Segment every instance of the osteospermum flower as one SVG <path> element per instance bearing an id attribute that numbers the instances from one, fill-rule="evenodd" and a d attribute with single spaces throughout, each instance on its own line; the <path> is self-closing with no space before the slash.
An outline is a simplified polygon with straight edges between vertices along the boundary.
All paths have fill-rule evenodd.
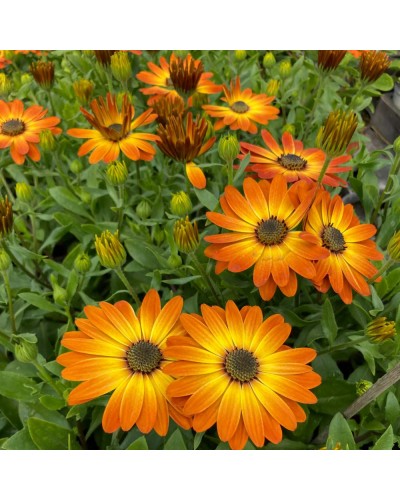
<path id="1" fill-rule="evenodd" d="M 162 96 L 170 94 L 177 96 L 180 90 L 184 95 L 195 92 L 201 94 L 213 94 L 221 91 L 221 85 L 214 84 L 210 79 L 214 75 L 209 72 L 205 72 L 201 60 L 195 60 L 189 53 L 183 61 L 172 53 L 169 62 L 163 57 L 160 58 L 160 67 L 150 61 L 147 64 L 150 71 L 141 71 L 136 76 L 137 79 L 152 86 L 140 90 L 143 94 L 153 96 L 146 102 L 151 105 Z M 173 73 L 171 78 L 171 72 Z"/>
<path id="2" fill-rule="evenodd" d="M 277 119 L 279 113 L 279 109 L 269 104 L 274 100 L 273 96 L 268 96 L 264 94 L 254 94 L 249 87 L 241 91 L 240 78 L 236 77 L 236 82 L 232 80 L 229 90 L 225 84 L 223 88 L 225 96 L 220 99 L 228 103 L 228 106 L 203 105 L 203 108 L 211 117 L 218 118 L 214 126 L 215 130 L 219 130 L 225 126 L 229 126 L 233 130 L 241 130 L 255 134 L 257 131 L 256 123 L 265 125 L 272 120 Z"/>
<path id="3" fill-rule="evenodd" d="M 42 107 L 37 105 L 31 106 L 24 111 L 24 103 L 18 99 L 8 103 L 4 101 L 0 100 L 0 149 L 10 148 L 11 157 L 16 164 L 21 165 L 25 162 L 26 155 L 35 162 L 40 161 L 40 152 L 36 144 L 40 143 L 40 132 L 48 128 L 52 134 L 56 135 L 61 133 L 61 129 L 55 126 L 61 121 L 56 117 L 45 117 L 47 110 Z"/>
<path id="4" fill-rule="evenodd" d="M 167 394 L 177 398 L 185 398 L 183 413 L 193 416 L 193 429 L 198 432 L 204 432 L 216 423 L 219 437 L 222 441 L 228 441 L 232 449 L 243 449 L 249 437 L 258 448 L 264 445 L 265 438 L 274 443 L 279 443 L 282 438 L 282 427 L 292 431 L 296 429 L 297 423 L 306 421 L 306 414 L 298 403 L 316 403 L 316 396 L 309 390 L 321 384 L 321 378 L 307 364 L 315 358 L 316 352 L 309 348 L 291 348 L 283 345 L 289 336 L 291 328 L 278 313 L 263 321 L 262 310 L 257 306 L 246 306 L 239 310 L 233 301 L 227 301 L 226 309 L 201 305 L 202 316 L 195 314 L 181 314 L 181 322 L 188 335 L 172 338 L 168 342 L 167 355 L 178 360 L 165 368 L 165 372 L 179 378 L 168 387 Z"/>
<path id="5" fill-rule="evenodd" d="M 259 288 L 261 296 L 264 300 L 270 300 L 275 293 L 277 285 L 286 296 L 293 296 L 297 290 L 297 274 L 309 279 L 315 279 L 315 270 L 312 260 L 318 260 L 329 255 L 326 249 L 321 246 L 317 246 L 318 240 L 314 235 L 308 235 L 307 242 L 303 237 L 304 233 L 295 229 L 306 213 L 316 191 L 306 182 L 300 181 L 288 189 L 285 177 L 278 175 L 270 182 L 263 180 L 258 183 L 253 178 L 245 178 L 244 183 L 244 197 L 235 187 L 227 186 L 219 201 L 225 215 L 213 212 L 207 212 L 208 219 L 215 224 L 232 232 L 208 236 L 203 239 L 212 244 L 205 251 L 205 255 L 218 261 L 216 267 L 217 274 L 226 269 L 232 272 L 242 272 L 254 265 L 253 278 L 254 285 Z"/>
<path id="6" fill-rule="evenodd" d="M 328 192 L 321 190 L 317 195 L 315 201 L 309 211 L 305 227 L 306 231 L 318 239 L 319 244 L 329 251 L 329 257 L 316 263 L 316 274 L 314 281 L 318 290 L 325 292 L 329 289 L 330 285 L 346 304 L 350 304 L 352 300 L 352 289 L 365 296 L 371 295 L 371 291 L 365 279 L 373 277 L 378 271 L 369 260 L 383 260 L 383 255 L 376 248 L 376 244 L 370 239 L 376 232 L 376 227 L 371 224 L 360 224 L 359 220 L 354 214 L 353 206 L 349 204 L 344 205 L 342 199 L 337 195 L 331 199 Z"/>
<path id="7" fill-rule="evenodd" d="M 94 164 L 102 160 L 107 163 L 117 159 L 121 151 L 129 158 L 135 161 L 140 160 L 151 160 L 156 152 L 154 148 L 148 141 L 155 141 L 159 138 L 153 134 L 132 131 L 143 125 L 149 124 L 154 121 L 157 115 L 153 113 L 151 108 L 146 111 L 133 120 L 135 110 L 125 93 L 123 97 L 122 106 L 119 112 L 115 95 L 108 93 L 105 101 L 103 97 L 93 100 L 91 104 L 92 114 L 81 108 L 82 113 L 95 130 L 75 128 L 66 132 L 73 137 L 89 139 L 78 149 L 78 156 L 82 156 L 92 151 L 89 157 L 89 163 Z"/>
<path id="8" fill-rule="evenodd" d="M 79 330 L 65 333 L 61 344 L 72 351 L 59 355 L 57 361 L 66 368 L 61 372 L 64 379 L 82 382 L 69 393 L 68 400 L 69 405 L 82 404 L 107 393 L 113 391 L 105 409 L 102 420 L 103 430 L 110 433 L 115 431 L 120 427 L 126 432 L 136 424 L 142 433 L 148 433 L 153 429 L 161 436 L 167 435 L 170 415 L 181 427 L 190 428 L 189 420 L 181 415 L 165 392 L 172 379 L 171 375 L 164 374 L 164 367 L 168 363 L 165 353 L 167 338 L 184 333 L 178 321 L 183 303 L 182 297 L 177 296 L 172 299 L 161 309 L 159 294 L 154 290 L 150 290 L 145 296 L 137 316 L 131 306 L 123 300 L 112 305 L 106 302 L 101 302 L 100 307 L 88 306 L 84 308 L 87 319 L 76 319 L 76 325 Z"/>
<path id="9" fill-rule="evenodd" d="M 281 148 L 270 133 L 266 130 L 262 130 L 261 135 L 268 149 L 264 148 L 244 142 L 241 143 L 241 148 L 242 154 L 238 156 L 241 160 L 249 151 L 251 154 L 250 159 L 250 163 L 247 169 L 256 172 L 259 178 L 270 179 L 277 175 L 283 175 L 288 182 L 294 182 L 302 179 L 308 181 L 317 181 L 326 160 L 326 155 L 322 150 L 315 148 L 304 149 L 303 143 L 298 140 L 294 140 L 292 135 L 288 132 L 284 132 L 282 136 L 282 146 Z M 351 170 L 351 167 L 341 167 L 339 166 L 351 159 L 351 155 L 344 155 L 331 160 L 322 181 L 323 184 L 336 187 L 340 185 L 347 185 L 345 181 L 335 174 Z"/>

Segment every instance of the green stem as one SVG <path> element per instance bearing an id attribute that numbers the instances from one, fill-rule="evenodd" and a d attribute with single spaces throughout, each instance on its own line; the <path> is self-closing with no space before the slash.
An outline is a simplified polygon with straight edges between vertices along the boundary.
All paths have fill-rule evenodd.
<path id="1" fill-rule="evenodd" d="M 38 253 L 38 249 L 37 232 L 37 224 L 36 215 L 33 210 L 29 213 L 29 217 L 31 221 L 32 236 L 33 242 L 33 249 L 34 253 Z"/>
<path id="2" fill-rule="evenodd" d="M 9 279 L 7 270 L 2 272 L 8 299 L 8 304 L 10 320 L 12 333 L 15 335 L 17 332 L 15 318 L 13 303 L 12 293 Z"/>
<path id="3" fill-rule="evenodd" d="M 317 181 L 317 182 L 320 188 L 321 187 L 324 176 L 329 166 L 330 160 L 330 158 L 327 154 L 323 168 L 322 168 Z"/>
<path id="4" fill-rule="evenodd" d="M 0 343 L 4 345 L 8 350 L 12 352 L 13 350 L 13 346 L 8 335 L 0 331 Z"/>
<path id="5" fill-rule="evenodd" d="M 200 273 L 207 288 L 208 288 L 217 304 L 221 306 L 223 305 L 223 300 L 222 295 L 206 272 L 204 268 L 197 258 L 197 257 L 193 251 L 190 255 L 192 259 L 195 269 Z"/>
<path id="6" fill-rule="evenodd" d="M 140 193 L 141 191 L 141 182 L 140 167 L 138 163 L 136 161 L 135 164 L 136 168 L 137 186 Z"/>
<path id="7" fill-rule="evenodd" d="M 32 361 L 33 366 L 34 365 L 38 372 L 41 378 L 46 382 L 64 399 L 63 392 L 55 383 L 44 367 L 40 365 L 37 361 Z"/>
<path id="8" fill-rule="evenodd" d="M 0 178 L 7 193 L 9 199 L 11 203 L 15 203 L 15 198 L 11 191 L 5 178 L 3 173 L 3 169 L 1 167 L 0 172 Z"/>
<path id="9" fill-rule="evenodd" d="M 356 92 L 353 96 L 349 104 L 348 108 L 349 112 L 350 110 L 354 110 L 354 106 L 357 99 L 364 91 L 367 88 L 368 84 L 366 84 L 363 82 L 361 82 L 360 86 Z"/>
<path id="10" fill-rule="evenodd" d="M 119 202 L 120 206 L 118 208 L 118 234 L 120 234 L 123 222 L 124 212 L 124 193 L 125 195 L 124 186 L 119 185 L 118 188 Z"/>
<path id="11" fill-rule="evenodd" d="M 49 103 L 49 110 L 52 116 L 53 115 L 54 115 L 56 110 L 53 100 L 51 91 L 50 89 L 47 91 Z"/>
<path id="12" fill-rule="evenodd" d="M 140 304 L 140 300 L 138 296 L 130 284 L 126 276 L 122 270 L 121 268 L 116 268 L 114 269 L 116 273 L 126 287 L 126 288 L 136 303 L 139 308 Z"/>
<path id="13" fill-rule="evenodd" d="M 389 195 L 392 188 L 392 177 L 398 174 L 400 166 L 400 154 L 396 153 L 395 157 L 392 164 L 386 183 L 385 187 L 382 192 L 378 200 L 378 202 L 371 217 L 370 224 L 374 224 L 377 217 L 380 209 L 385 198 Z M 386 214 L 387 210 L 388 203 L 386 201 L 385 206 L 385 210 L 384 214 Z"/>
<path id="14" fill-rule="evenodd" d="M 107 83 L 109 91 L 109 92 L 113 94 L 114 92 L 112 80 L 111 74 L 110 74 L 109 70 L 104 68 L 104 71 L 106 75 Z"/>
<path id="15" fill-rule="evenodd" d="M 331 347 L 318 351 L 318 355 L 321 355 L 326 353 L 330 353 L 341 350 L 346 349 L 350 347 L 356 346 L 363 342 L 367 341 L 367 339 L 358 339 L 344 343 L 331 346 Z"/>
<path id="16" fill-rule="evenodd" d="M 376 274 L 367 280 L 367 283 L 370 284 L 374 283 L 376 280 L 378 278 L 389 268 L 395 263 L 392 259 L 389 259 L 380 269 Z"/>
<path id="17" fill-rule="evenodd" d="M 233 162 L 229 162 L 231 163 L 227 163 L 227 169 L 228 185 L 233 185 Z"/>
<path id="18" fill-rule="evenodd" d="M 326 75 L 322 73 L 318 81 L 318 85 L 316 95 L 313 104 L 312 108 L 309 115 L 306 128 L 303 137 L 304 141 L 306 139 L 314 122 L 314 116 L 324 89 L 324 84 L 326 77 Z"/>

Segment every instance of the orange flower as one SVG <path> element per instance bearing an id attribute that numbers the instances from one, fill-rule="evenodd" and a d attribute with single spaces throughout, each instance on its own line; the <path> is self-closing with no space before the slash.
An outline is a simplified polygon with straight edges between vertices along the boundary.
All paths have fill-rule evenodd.
<path id="1" fill-rule="evenodd" d="M 202 64 L 200 60 L 195 60 L 189 53 L 183 61 L 172 53 L 168 64 L 164 57 L 160 57 L 160 67 L 149 61 L 147 65 L 151 71 L 141 71 L 136 75 L 137 79 L 152 86 L 140 90 L 143 94 L 152 96 L 147 102 L 150 106 L 163 95 L 171 94 L 178 95 L 177 89 L 188 89 L 187 85 L 190 81 L 189 74 L 196 74 L 196 84 L 190 86 L 191 91 L 201 94 L 213 94 L 221 91 L 221 85 L 217 85 L 210 81 L 213 75 L 211 72 L 203 72 L 201 68 Z M 174 71 L 175 69 L 174 78 L 178 87 L 176 88 L 171 77 L 171 66 Z M 177 70 L 182 68 L 182 72 Z M 192 68 L 191 72 L 188 71 Z M 197 78 L 198 74 L 201 75 Z"/>
<path id="2" fill-rule="evenodd" d="M 245 178 L 244 183 L 244 197 L 233 186 L 226 186 L 224 195 L 219 200 L 225 215 L 208 211 L 207 216 L 211 222 L 232 232 L 206 236 L 205 240 L 213 244 L 205 249 L 205 255 L 218 261 L 216 268 L 217 275 L 226 269 L 232 272 L 242 272 L 254 265 L 253 278 L 254 285 L 259 288 L 261 296 L 264 300 L 270 300 L 275 293 L 277 285 L 286 296 L 294 296 L 297 290 L 297 282 L 296 273 L 308 279 L 315 279 L 315 269 L 312 261 L 329 256 L 327 249 L 317 246 L 318 240 L 314 235 L 308 235 L 307 241 L 302 238 L 304 232 L 292 230 L 300 223 L 309 207 L 315 194 L 315 189 L 308 183 L 300 181 L 288 189 L 284 176 L 278 175 L 270 182 L 263 180 L 258 183 L 253 178 Z"/>
<path id="3" fill-rule="evenodd" d="M 303 143 L 298 140 L 294 140 L 292 136 L 289 132 L 284 132 L 282 136 L 282 147 L 279 146 L 271 134 L 266 130 L 262 130 L 261 133 L 263 139 L 268 148 L 267 149 L 244 142 L 241 143 L 241 150 L 243 154 L 238 156 L 241 160 L 249 151 L 251 154 L 248 170 L 256 172 L 259 178 L 270 179 L 277 175 L 282 174 L 288 182 L 295 182 L 302 179 L 308 181 L 317 181 L 325 162 L 326 156 L 322 150 L 316 148 L 304 149 Z M 336 187 L 340 185 L 344 186 L 348 184 L 335 174 L 351 170 L 351 167 L 338 167 L 352 158 L 349 154 L 335 158 L 329 162 L 329 166 L 322 180 L 324 184 Z"/>
<path id="4" fill-rule="evenodd" d="M 262 310 L 257 306 L 246 306 L 239 310 L 233 301 L 227 301 L 226 309 L 201 305 L 202 316 L 195 314 L 181 314 L 181 322 L 188 335 L 171 338 L 167 344 L 166 355 L 179 360 L 168 365 L 164 370 L 179 379 L 171 383 L 167 391 L 170 396 L 183 399 L 183 412 L 187 415 L 193 415 L 193 427 L 196 432 L 204 432 L 216 423 L 219 437 L 222 441 L 228 441 L 232 449 L 243 449 L 249 437 L 257 447 L 263 447 L 265 438 L 276 444 L 282 440 L 282 427 L 292 431 L 296 429 L 297 423 L 306 421 L 306 414 L 298 403 L 313 404 L 318 400 L 310 390 L 321 383 L 321 378 L 307 364 L 317 356 L 315 350 L 308 348 L 293 348 L 283 345 L 289 336 L 291 328 L 278 313 L 263 321 Z"/>
<path id="5" fill-rule="evenodd" d="M 360 58 L 360 57 L 364 52 L 368 52 L 368 50 L 347 50 L 347 52 L 353 55 L 356 59 Z"/>
<path id="6" fill-rule="evenodd" d="M 178 321 L 183 303 L 182 298 L 178 296 L 173 298 L 161 309 L 159 294 L 153 289 L 146 294 L 137 317 L 131 306 L 125 301 L 118 302 L 113 305 L 102 301 L 99 307 L 87 306 L 83 309 L 88 319 L 77 319 L 76 324 L 79 330 L 65 333 L 61 344 L 72 351 L 59 355 L 57 361 L 66 368 L 61 373 L 66 380 L 83 381 L 69 393 L 68 400 L 69 405 L 82 404 L 114 390 L 106 406 L 102 421 L 103 429 L 111 434 L 120 427 L 126 432 L 136 424 L 142 433 L 147 433 L 153 429 L 161 436 L 167 435 L 170 415 L 181 427 L 188 429 L 190 425 L 189 419 L 181 415 L 174 406 L 171 398 L 166 395 L 166 390 L 173 378 L 163 371 L 168 362 L 165 353 L 167 339 L 174 336 L 184 333 Z"/>
<path id="7" fill-rule="evenodd" d="M 121 111 L 117 108 L 116 97 L 108 92 L 105 101 L 102 96 L 92 101 L 91 106 L 94 115 L 81 108 L 83 114 L 87 120 L 96 130 L 88 129 L 70 129 L 66 132 L 73 137 L 90 139 L 78 149 L 78 156 L 82 156 L 92 151 L 89 158 L 89 163 L 94 164 L 102 160 L 107 163 L 117 159 L 121 151 L 129 158 L 135 161 L 140 160 L 151 160 L 156 152 L 154 148 L 148 141 L 155 141 L 159 138 L 154 134 L 138 132 L 132 134 L 133 130 L 142 125 L 148 124 L 154 121 L 157 115 L 152 113 L 151 108 L 146 111 L 132 121 L 134 114 L 134 108 L 130 103 L 126 94 L 124 94 Z"/>
<path id="8" fill-rule="evenodd" d="M 371 291 L 364 277 L 371 278 L 378 271 L 368 260 L 382 260 L 383 256 L 376 248 L 376 244 L 369 239 L 376 233 L 376 227 L 370 224 L 360 224 L 359 220 L 354 214 L 353 206 L 349 204 L 344 205 L 342 199 L 337 195 L 331 199 L 328 192 L 320 190 L 308 214 L 307 221 L 305 227 L 307 233 L 313 235 L 313 241 L 317 238 L 320 245 L 329 250 L 329 257 L 316 263 L 316 274 L 314 281 L 318 290 L 325 292 L 329 289 L 330 285 L 346 304 L 350 304 L 352 300 L 352 288 L 364 296 L 369 296 Z"/>
<path id="9" fill-rule="evenodd" d="M 0 100 L 0 149 L 10 148 L 11 157 L 16 164 L 20 165 L 24 164 L 26 155 L 32 160 L 36 162 L 40 160 L 40 152 L 36 144 L 40 143 L 40 132 L 49 128 L 52 134 L 56 135 L 61 133 L 61 129 L 54 126 L 61 121 L 56 117 L 44 117 L 48 111 L 41 106 L 35 105 L 24 110 L 24 105 L 22 101 L 16 100 L 8 103 L 4 101 Z"/>
<path id="10" fill-rule="evenodd" d="M 255 123 L 259 123 L 265 125 L 271 120 L 277 119 L 279 112 L 278 108 L 268 105 L 274 100 L 274 96 L 268 96 L 264 94 L 254 94 L 250 88 L 245 89 L 242 91 L 240 87 L 240 79 L 238 76 L 235 83 L 232 79 L 230 90 L 224 84 L 223 88 L 225 96 L 220 99 L 227 102 L 229 106 L 204 105 L 203 108 L 210 116 L 218 119 L 214 127 L 216 131 L 226 126 L 230 126 L 230 129 L 235 130 L 239 129 L 254 134 L 258 131 Z"/>

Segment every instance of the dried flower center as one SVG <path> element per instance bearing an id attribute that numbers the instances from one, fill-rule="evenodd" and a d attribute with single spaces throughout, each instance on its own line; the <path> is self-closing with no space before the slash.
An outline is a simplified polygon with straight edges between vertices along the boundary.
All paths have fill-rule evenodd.
<path id="1" fill-rule="evenodd" d="M 276 245 L 282 243 L 286 236 L 288 232 L 288 227 L 284 221 L 279 221 L 276 216 L 272 216 L 271 218 L 265 221 L 263 220 L 260 222 L 256 230 L 256 235 L 259 241 L 265 245 L 271 246 L 272 245 Z"/>
<path id="2" fill-rule="evenodd" d="M 15 136 L 23 133 L 25 129 L 25 124 L 21 121 L 18 119 L 12 119 L 5 122 L 1 125 L 1 132 L 6 135 L 13 136 Z"/>
<path id="3" fill-rule="evenodd" d="M 255 378 L 258 372 L 258 362 L 255 356 L 250 351 L 243 349 L 235 349 L 235 350 L 228 352 L 225 358 L 224 367 L 229 376 L 233 379 L 242 382 L 248 382 Z"/>
<path id="4" fill-rule="evenodd" d="M 331 223 L 328 226 L 324 227 L 321 237 L 323 242 L 323 246 L 327 248 L 334 253 L 342 253 L 346 248 L 345 241 L 342 233 L 337 229 L 333 227 Z"/>
<path id="5" fill-rule="evenodd" d="M 241 101 L 236 101 L 230 106 L 233 111 L 240 114 L 246 113 L 250 108 L 245 102 Z"/>
<path id="6" fill-rule="evenodd" d="M 285 168 L 289 170 L 293 170 L 297 171 L 304 170 L 307 164 L 307 160 L 306 160 L 299 156 L 294 154 L 287 154 L 285 155 L 281 155 L 281 156 L 278 160 L 279 164 Z"/>
<path id="7" fill-rule="evenodd" d="M 150 373 L 157 368 L 158 368 L 162 359 L 162 354 L 158 346 L 148 341 L 140 340 L 131 346 L 127 352 L 127 359 L 129 367 L 135 372 Z"/>

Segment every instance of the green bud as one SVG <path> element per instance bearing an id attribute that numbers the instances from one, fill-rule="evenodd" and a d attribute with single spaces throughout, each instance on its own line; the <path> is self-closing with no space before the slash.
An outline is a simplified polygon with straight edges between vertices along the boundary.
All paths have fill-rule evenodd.
<path id="1" fill-rule="evenodd" d="M 400 231 L 397 231 L 391 238 L 388 244 L 387 250 L 390 258 L 394 261 L 396 262 L 400 262 Z"/>
<path id="2" fill-rule="evenodd" d="M 33 78 L 30 74 L 26 73 L 21 76 L 21 83 L 22 85 L 31 83 L 33 79 Z"/>
<path id="3" fill-rule="evenodd" d="M 238 61 L 243 61 L 246 57 L 247 54 L 245 50 L 235 50 L 235 59 Z"/>
<path id="4" fill-rule="evenodd" d="M 74 267 L 77 272 L 84 274 L 89 271 L 89 270 L 91 266 L 91 262 L 90 258 L 86 253 L 82 252 L 76 258 L 74 262 Z"/>
<path id="5" fill-rule="evenodd" d="M 40 132 L 40 145 L 42 150 L 45 151 L 52 151 L 54 150 L 56 146 L 56 142 L 52 133 L 49 129 L 45 129 Z"/>
<path id="6" fill-rule="evenodd" d="M 400 136 L 398 137 L 397 137 L 393 143 L 393 148 L 395 153 L 398 154 L 400 153 Z"/>
<path id="7" fill-rule="evenodd" d="M 107 166 L 106 175 L 108 181 L 111 185 L 116 186 L 122 185 L 126 182 L 128 175 L 128 171 L 126 165 L 124 161 L 114 161 Z"/>
<path id="8" fill-rule="evenodd" d="M 28 203 L 32 200 L 33 196 L 33 191 L 31 187 L 31 186 L 26 183 L 22 182 L 17 182 L 16 185 L 16 195 L 19 200 L 23 202 Z"/>
<path id="9" fill-rule="evenodd" d="M 176 254 L 172 255 L 171 254 L 167 261 L 170 268 L 174 269 L 180 267 L 182 264 L 182 260 L 180 256 Z"/>
<path id="10" fill-rule="evenodd" d="M 263 66 L 268 69 L 272 68 L 276 63 L 276 60 L 274 55 L 272 52 L 268 52 L 264 55 L 263 62 Z"/>
<path id="11" fill-rule="evenodd" d="M 142 219 L 146 219 L 150 217 L 152 212 L 152 208 L 150 204 L 147 200 L 143 200 L 137 205 L 136 210 L 136 214 Z"/>
<path id="12" fill-rule="evenodd" d="M 359 380 L 356 384 L 356 394 L 359 396 L 363 395 L 366 392 L 372 387 L 373 383 L 367 380 Z"/>
<path id="13" fill-rule="evenodd" d="M 78 193 L 83 203 L 84 203 L 87 205 L 91 203 L 92 198 L 91 194 L 87 191 L 83 189 L 81 189 L 79 193 Z"/>
<path id="14" fill-rule="evenodd" d="M 38 350 L 36 342 L 32 341 L 31 342 L 23 338 L 18 336 L 14 337 L 14 348 L 15 358 L 19 361 L 23 363 L 29 363 L 34 362 L 37 358 Z"/>
<path id="15" fill-rule="evenodd" d="M 53 286 L 53 298 L 56 304 L 61 305 L 65 305 L 68 299 L 68 295 L 66 290 L 60 286 L 56 284 L 54 285 Z"/>
<path id="16" fill-rule="evenodd" d="M 0 73 L 0 96 L 7 96 L 10 91 L 12 87 L 12 84 L 10 80 L 6 74 L 4 73 Z"/>
<path id="17" fill-rule="evenodd" d="M 288 124 L 290 123 L 286 124 L 285 125 L 282 130 L 284 132 L 289 132 L 293 137 L 295 134 L 295 130 L 296 132 L 295 125 L 293 124 Z"/>
<path id="18" fill-rule="evenodd" d="M 266 94 L 269 96 L 277 96 L 280 86 L 280 81 L 275 79 L 270 79 L 267 83 L 266 90 Z"/>
<path id="19" fill-rule="evenodd" d="M 111 56 L 111 69 L 112 73 L 117 80 L 121 82 L 126 82 L 132 74 L 131 67 L 129 59 L 127 52 L 121 52 L 117 52 Z"/>
<path id="20" fill-rule="evenodd" d="M 221 137 L 218 143 L 218 152 L 220 157 L 229 165 L 231 165 L 238 155 L 240 151 L 240 146 L 236 136 L 229 134 Z"/>
<path id="21" fill-rule="evenodd" d="M 10 268 L 11 264 L 11 260 L 10 258 L 4 249 L 0 248 L 0 271 L 4 272 L 6 271 Z"/>
<path id="22" fill-rule="evenodd" d="M 165 233 L 163 229 L 159 226 L 153 226 L 152 231 L 152 238 L 157 245 L 161 245 L 165 238 Z"/>
<path id="23" fill-rule="evenodd" d="M 170 204 L 170 209 L 172 214 L 177 215 L 175 216 L 183 217 L 191 212 L 192 208 L 192 204 L 190 198 L 184 191 L 180 191 L 180 192 L 173 194 Z"/>
<path id="24" fill-rule="evenodd" d="M 109 231 L 107 230 L 102 232 L 100 236 L 95 235 L 95 248 L 101 264 L 105 267 L 112 269 L 122 267 L 126 260 L 126 252 L 122 244 L 119 240 L 119 235 L 118 230 L 114 235 Z"/>
<path id="25" fill-rule="evenodd" d="M 288 77 L 290 75 L 291 69 L 291 62 L 288 60 L 283 60 L 279 65 L 279 74 L 283 79 Z"/>
<path id="26" fill-rule="evenodd" d="M 82 162 L 76 159 L 77 160 L 72 161 L 72 162 L 69 167 L 72 172 L 77 175 L 78 174 L 82 172 L 84 167 L 83 166 Z"/>

